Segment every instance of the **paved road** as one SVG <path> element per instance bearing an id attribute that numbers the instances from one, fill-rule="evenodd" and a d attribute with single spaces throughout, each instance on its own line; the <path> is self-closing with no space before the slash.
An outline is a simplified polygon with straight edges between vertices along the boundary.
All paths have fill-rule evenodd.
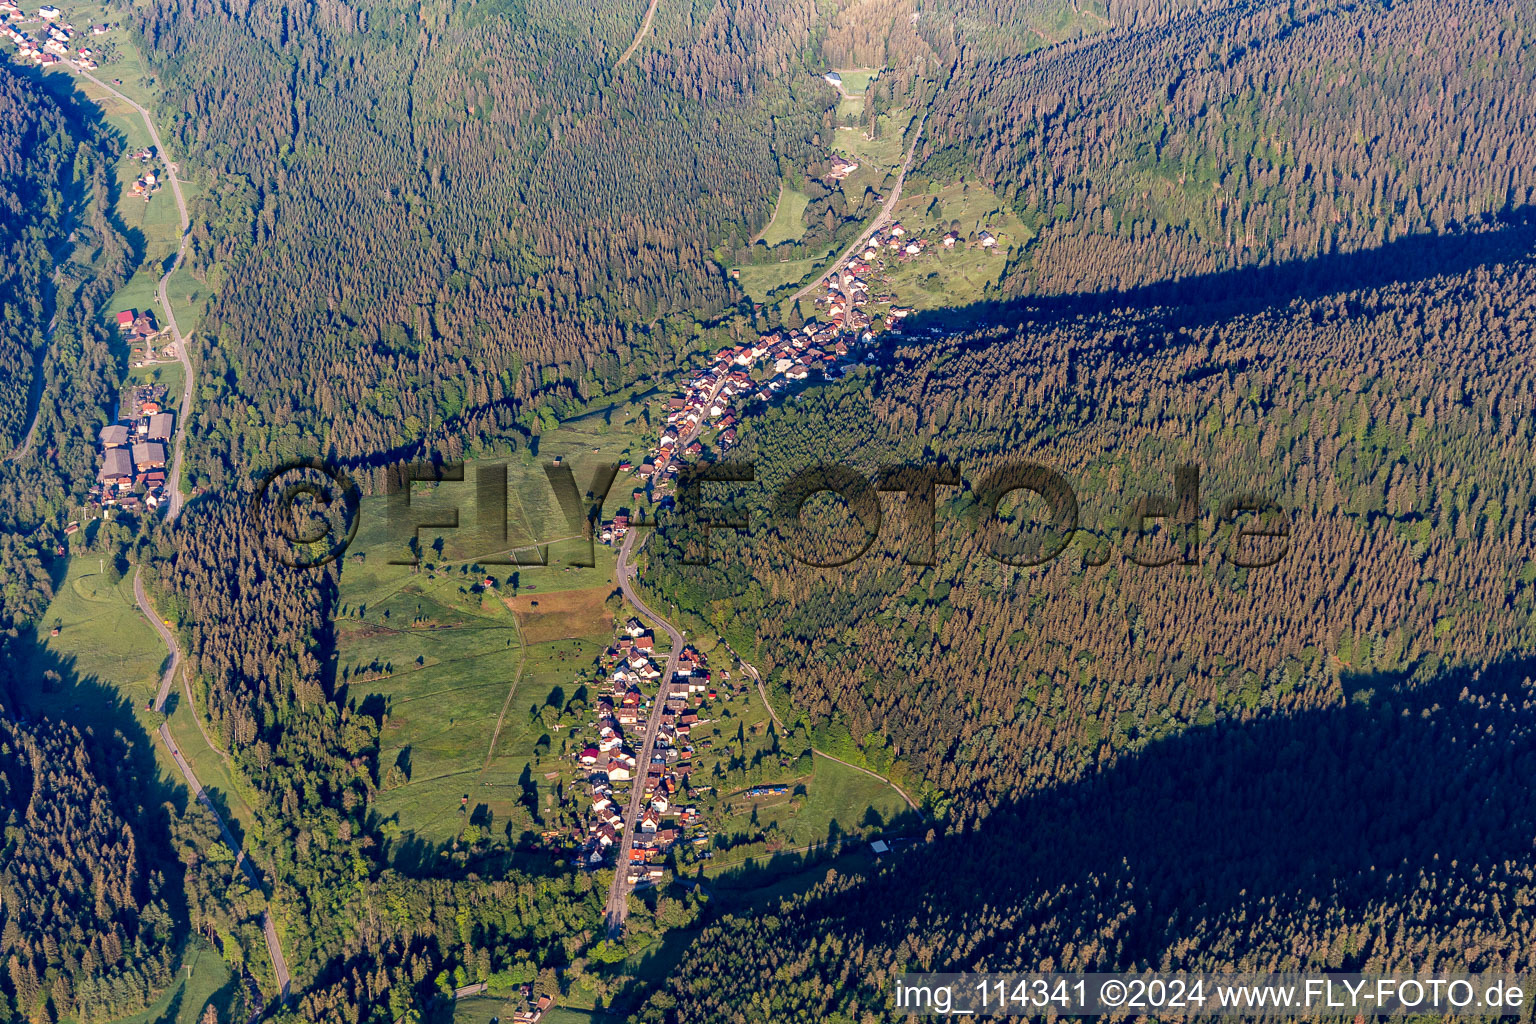
<path id="1" fill-rule="evenodd" d="M 157 731 L 190 789 L 198 801 L 213 817 L 218 826 L 224 841 L 235 854 L 239 865 L 253 890 L 262 892 L 260 878 L 238 842 L 200 783 L 170 732 L 168 722 L 163 722 Z M 166 646 L 170 658 L 155 700 L 155 710 L 163 711 L 181 661 L 179 648 L 172 633 L 149 603 L 140 574 L 136 572 L 133 587 L 136 601 Z M 290 993 L 291 980 L 272 919 L 269 911 L 264 911 L 262 921 L 265 940 L 280 990 L 280 1001 L 286 1001 Z"/>
<path id="2" fill-rule="evenodd" d="M 631 887 L 628 881 L 629 858 L 638 821 L 643 810 L 644 796 L 644 773 L 648 770 L 667 690 L 683 646 L 682 634 L 668 621 L 644 604 L 633 588 L 636 569 L 631 560 L 639 532 L 630 530 L 619 547 L 616 575 L 624 597 L 646 617 L 653 621 L 669 638 L 671 650 L 660 679 L 660 687 L 646 727 L 626 815 L 626 826 L 619 843 L 614 880 L 605 910 L 605 919 L 611 935 L 616 936 L 621 932 L 628 908 L 627 899 Z M 678 438 L 673 451 L 680 452 L 699 436 L 707 419 L 701 416 L 701 421 Z M 726 376 L 722 375 L 712 388 L 703 407 L 707 409 L 724 387 Z"/>
<path id="3" fill-rule="evenodd" d="M 657 8 L 658 0 L 651 0 L 642 22 L 633 41 L 620 56 L 615 65 L 614 70 L 622 66 L 633 54 L 638 48 L 644 37 L 650 30 L 653 18 Z"/>
<path id="4" fill-rule="evenodd" d="M 900 199 L 906 175 L 914 158 L 926 121 L 927 113 L 925 112 L 917 127 L 909 150 L 899 170 L 895 184 L 890 193 L 882 203 L 882 208 L 873 221 L 860 231 L 854 242 L 831 262 L 831 267 L 838 267 L 857 251 L 862 249 L 870 236 L 885 227 L 892 219 L 895 208 Z M 795 293 L 782 304 L 791 306 L 805 296 L 824 288 L 825 274 L 819 274 L 812 282 Z"/>
<path id="5" fill-rule="evenodd" d="M 631 559 L 638 532 L 629 531 L 620 546 L 616 571 L 623 595 L 639 612 L 662 630 L 669 639 L 670 651 L 660 678 L 660 688 L 653 704 L 637 759 L 637 765 L 615 863 L 615 876 L 605 910 L 605 920 L 611 936 L 616 937 L 622 930 L 628 909 L 627 898 L 631 888 L 628 879 L 630 854 L 639 819 L 643 811 L 646 772 L 650 764 L 654 743 L 666 702 L 665 696 L 684 645 L 681 633 L 642 601 L 633 588 L 636 571 Z"/>
<path id="6" fill-rule="evenodd" d="M 180 218 L 181 233 L 179 246 L 158 286 L 157 295 L 180 360 L 184 369 L 182 394 L 178 406 L 175 443 L 168 481 L 170 488 L 166 522 L 174 521 L 184 505 L 182 490 L 185 441 L 188 431 L 187 418 L 190 411 L 195 378 L 195 372 L 188 350 L 186 339 L 179 330 L 168 296 L 168 282 L 184 254 L 189 238 L 190 218 L 175 166 L 147 109 L 83 69 L 78 74 L 129 105 L 140 115 L 165 168 Z"/>

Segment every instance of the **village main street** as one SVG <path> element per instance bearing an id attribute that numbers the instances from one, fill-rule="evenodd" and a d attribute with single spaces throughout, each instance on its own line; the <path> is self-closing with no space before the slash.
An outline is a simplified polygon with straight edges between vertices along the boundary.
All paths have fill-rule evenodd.
<path id="1" fill-rule="evenodd" d="M 893 188 L 885 199 L 877 216 L 858 233 L 854 241 L 829 264 L 834 268 L 845 264 L 853 255 L 864 247 L 868 238 L 883 229 L 892 222 L 895 209 L 900 200 L 906 177 L 914 158 L 927 118 L 926 111 L 919 121 L 906 156 L 898 172 Z M 807 295 L 825 288 L 824 273 L 816 276 L 812 281 L 785 300 L 784 305 L 791 307 Z"/>

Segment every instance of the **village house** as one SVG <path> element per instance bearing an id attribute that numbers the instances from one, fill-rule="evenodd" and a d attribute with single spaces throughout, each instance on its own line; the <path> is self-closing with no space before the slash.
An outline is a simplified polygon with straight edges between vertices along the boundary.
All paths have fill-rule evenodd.
<path id="1" fill-rule="evenodd" d="M 135 468 L 142 471 L 148 468 L 165 468 L 165 450 L 162 444 L 151 442 L 140 442 L 133 445 L 133 460 Z"/>
<path id="2" fill-rule="evenodd" d="M 98 476 L 98 480 L 106 485 L 121 486 L 130 485 L 133 477 L 133 465 L 129 451 L 121 447 L 107 449 L 104 458 L 103 466 Z"/>

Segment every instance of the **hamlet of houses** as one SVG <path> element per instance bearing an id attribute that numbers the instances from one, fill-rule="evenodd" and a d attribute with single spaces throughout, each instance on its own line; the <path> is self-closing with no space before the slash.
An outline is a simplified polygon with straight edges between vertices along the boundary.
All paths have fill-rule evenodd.
<path id="1" fill-rule="evenodd" d="M 670 493 L 682 459 L 703 454 L 707 449 L 699 437 L 708 427 L 718 430 L 714 443 L 724 452 L 736 443 L 741 407 L 754 399 L 766 403 L 815 377 L 834 380 L 860 359 L 873 360 L 875 318 L 868 309 L 873 304 L 885 305 L 884 327 L 900 333 L 902 321 L 914 311 L 896 304 L 892 295 L 871 295 L 870 274 L 892 262 L 917 260 L 933 250 L 933 240 L 913 236 L 899 223 L 871 234 L 864 245 L 822 280 L 826 290 L 816 301 L 819 316 L 799 328 L 762 335 L 756 341 L 718 350 L 708 364 L 689 379 L 680 394 L 669 398 L 665 426 L 636 473 L 658 496 Z M 603 541 L 621 539 L 628 525 L 628 512 L 603 526 Z M 984 230 L 975 236 L 975 244 L 987 250 L 996 245 L 995 237 Z M 961 235 L 951 230 L 937 240 L 938 247 L 953 249 Z"/>
<path id="2" fill-rule="evenodd" d="M 16 45 L 18 58 L 31 61 L 44 67 L 51 67 L 66 61 L 83 70 L 92 70 L 98 67 L 95 51 L 90 47 L 78 45 L 72 40 L 77 29 L 62 20 L 62 11 L 57 7 L 45 4 L 37 8 L 34 15 L 30 17 L 14 0 L 0 0 L 0 31 Z M 30 35 L 20 27 L 35 22 L 40 26 L 34 35 Z M 105 26 L 91 27 L 92 34 L 100 34 L 105 31 Z"/>
<path id="3" fill-rule="evenodd" d="M 142 385 L 131 388 L 125 396 L 120 418 L 102 429 L 98 437 L 102 447 L 102 463 L 93 495 L 103 507 L 135 510 L 142 507 L 155 508 L 168 499 L 165 490 L 168 447 L 175 432 L 175 414 L 163 408 L 166 390 L 161 385 Z"/>
<path id="4" fill-rule="evenodd" d="M 704 657 L 689 647 L 680 652 L 675 674 L 663 684 L 658 699 L 663 701 L 650 764 L 640 766 L 628 736 L 643 736 L 650 708 L 643 687 L 663 675 L 654 662 L 654 634 L 632 618 L 603 659 L 607 694 L 597 701 L 596 734 L 575 756 L 591 787 L 591 810 L 585 829 L 574 836 L 581 847 L 581 862 L 590 868 L 602 867 L 622 847 L 621 836 L 625 829 L 633 830 L 629 864 L 619 866 L 628 871 L 630 884 L 656 884 L 665 874 L 660 862 L 699 816 L 695 808 L 680 805 L 680 797 L 688 792 L 693 750 L 688 734 L 699 721 L 698 705 L 709 691 L 709 674 Z M 641 813 L 636 821 L 625 821 L 624 797 L 615 796 L 614 784 L 643 787 Z"/>

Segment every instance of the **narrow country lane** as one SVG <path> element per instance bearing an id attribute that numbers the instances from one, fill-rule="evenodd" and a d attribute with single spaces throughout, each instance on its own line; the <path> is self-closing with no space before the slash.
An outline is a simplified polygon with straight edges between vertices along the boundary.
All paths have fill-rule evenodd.
<path id="1" fill-rule="evenodd" d="M 129 105 L 141 116 L 153 143 L 164 164 L 180 220 L 180 243 L 158 285 L 157 296 L 171 333 L 178 357 L 184 368 L 182 394 L 178 405 L 174 451 L 169 474 L 170 496 L 167 511 L 167 522 L 175 521 L 185 502 L 182 491 L 185 441 L 188 431 L 187 419 L 190 411 L 195 379 L 195 373 L 185 338 L 179 329 L 168 297 L 168 283 L 184 254 L 189 238 L 190 218 L 174 162 L 170 158 L 148 110 L 135 101 L 84 70 L 78 70 L 78 74 Z"/>
<path id="2" fill-rule="evenodd" d="M 240 866 L 253 890 L 261 892 L 260 878 L 225 821 L 213 804 L 170 732 L 168 721 L 159 726 L 158 733 L 195 798 L 213 817 L 225 842 L 234 853 Z M 173 634 L 149 603 L 140 574 L 136 571 L 133 586 L 136 602 L 166 646 L 170 658 L 154 703 L 155 711 L 163 711 L 181 661 L 181 654 Z M 265 940 L 280 992 L 279 1000 L 286 1001 L 290 993 L 291 980 L 270 911 L 264 910 L 262 922 Z"/>

